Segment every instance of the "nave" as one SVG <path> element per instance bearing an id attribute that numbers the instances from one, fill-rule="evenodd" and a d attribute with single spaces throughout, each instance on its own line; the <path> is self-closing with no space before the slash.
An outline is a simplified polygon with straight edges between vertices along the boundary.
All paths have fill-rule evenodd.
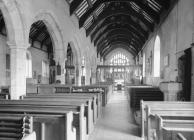
<path id="1" fill-rule="evenodd" d="M 142 139 L 138 136 L 139 134 L 139 130 L 137 125 L 134 120 L 132 111 L 131 111 L 128 100 L 129 97 L 127 92 L 125 91 L 114 91 L 112 96 L 111 96 L 109 101 L 106 107 L 104 109 L 103 107 L 102 116 L 98 121 L 95 127 L 94 131 L 89 138 L 89 140 L 114 140 L 112 139 L 119 140 L 138 140 Z"/>
<path id="2" fill-rule="evenodd" d="M 0 140 L 66 140 L 125 139 L 162 140 L 194 140 L 194 24 L 194 0 L 71 0 L 0 0 Z M 116 86 L 117 90 L 125 88 L 126 92 L 112 92 Z"/>

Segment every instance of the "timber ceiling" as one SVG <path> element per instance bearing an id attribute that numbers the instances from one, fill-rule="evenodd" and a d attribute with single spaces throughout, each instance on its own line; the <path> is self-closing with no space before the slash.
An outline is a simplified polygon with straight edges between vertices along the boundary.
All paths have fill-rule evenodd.
<path id="1" fill-rule="evenodd" d="M 178 0 L 67 0 L 70 6 L 70 15 L 75 14 L 79 21 L 79 26 L 80 28 L 84 27 L 86 31 L 86 37 L 90 36 L 92 41 L 97 48 L 97 53 L 104 57 L 104 55 L 109 53 L 110 51 L 114 49 L 113 46 L 115 47 L 115 44 L 121 44 L 125 46 L 128 51 L 135 55 L 140 51 L 145 43 L 148 39 L 149 35 L 154 31 L 159 23 L 166 17 L 170 10 L 176 2 Z"/>

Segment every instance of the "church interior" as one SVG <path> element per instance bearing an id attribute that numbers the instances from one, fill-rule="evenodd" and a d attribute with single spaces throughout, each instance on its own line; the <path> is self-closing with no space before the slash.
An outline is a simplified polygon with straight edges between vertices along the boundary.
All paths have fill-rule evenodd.
<path id="1" fill-rule="evenodd" d="M 194 0 L 0 0 L 0 140 L 194 140 L 194 24 Z"/>

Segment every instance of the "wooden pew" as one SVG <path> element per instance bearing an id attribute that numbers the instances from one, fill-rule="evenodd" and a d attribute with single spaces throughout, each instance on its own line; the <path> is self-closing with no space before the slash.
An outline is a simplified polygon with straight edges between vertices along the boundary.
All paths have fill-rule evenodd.
<path id="1" fill-rule="evenodd" d="M 78 105 L 83 104 L 85 108 L 85 110 L 84 114 L 86 117 L 86 123 L 87 131 L 86 129 L 87 134 L 89 134 L 93 131 L 94 127 L 93 112 L 92 103 L 92 99 L 90 98 L 70 98 L 65 96 L 61 96 L 52 94 L 48 95 L 36 94 L 37 95 L 25 96 L 24 95 L 23 100 L 30 100 L 42 102 L 42 101 L 49 102 L 61 102 L 63 105 L 68 106 L 80 106 Z"/>
<path id="2" fill-rule="evenodd" d="M 176 138 L 178 138 L 175 140 L 188 140 L 180 133 L 178 133 Z"/>
<path id="3" fill-rule="evenodd" d="M 107 102 L 107 92 L 104 91 L 107 91 L 107 87 L 105 86 L 101 88 L 102 87 L 96 86 L 75 86 L 59 85 L 54 85 L 56 84 L 50 85 L 41 84 L 37 85 L 37 90 L 33 90 L 36 91 L 38 91 L 34 93 L 41 94 L 50 94 L 55 93 L 59 94 L 64 93 L 75 93 L 79 94 L 77 93 L 84 94 L 98 94 L 98 96 L 100 100 L 99 100 L 104 107 Z M 30 94 L 32 93 L 28 93 L 26 94 Z"/>
<path id="4" fill-rule="evenodd" d="M 156 119 L 155 117 L 157 123 L 155 124 L 159 125 L 156 127 L 158 127 L 156 132 L 159 140 L 162 140 L 167 139 L 163 136 L 165 131 L 168 132 L 188 132 L 193 133 L 194 131 L 194 116 L 192 117 L 188 117 L 186 116 L 182 117 L 172 116 L 168 117 L 164 117 L 156 115 Z M 174 139 L 172 135 L 170 138 L 170 139 Z"/>
<path id="5" fill-rule="evenodd" d="M 156 101 L 141 101 L 141 123 L 142 133 L 142 137 L 145 137 L 145 134 L 149 139 L 150 137 L 150 131 L 153 125 L 153 124 L 157 124 L 156 121 L 152 121 L 154 120 L 156 115 L 164 117 L 166 116 L 171 117 L 190 117 L 194 116 L 194 102 L 170 102 L 166 101 L 162 102 Z M 145 130 L 147 130 L 147 133 L 145 133 Z"/>
<path id="6" fill-rule="evenodd" d="M 12 140 L 17 139 L 22 139 L 27 136 L 31 134 L 33 132 L 32 127 L 33 120 L 32 117 L 26 116 L 27 115 L 19 116 L 2 115 L 0 115 L 0 140 L 8 140 L 8 139 Z M 30 139 L 25 139 L 28 140 Z M 35 140 L 34 138 L 33 140 Z"/>
<path id="7" fill-rule="evenodd" d="M 91 86 L 87 86 L 79 87 L 80 86 L 76 87 L 77 86 L 72 87 L 72 88 L 71 92 L 74 93 L 75 93 L 78 91 L 78 93 L 81 88 L 82 90 L 82 92 L 93 93 L 98 92 L 102 94 L 102 106 L 106 106 L 106 105 L 108 102 L 110 95 L 109 91 L 108 93 L 108 88 L 107 86 L 95 85 L 89 85 Z"/>
<path id="8" fill-rule="evenodd" d="M 35 96 L 37 95 L 42 96 L 47 95 L 52 96 L 50 95 L 55 96 L 65 96 L 67 98 L 77 98 L 81 99 L 79 98 L 86 99 L 92 99 L 92 105 L 94 108 L 94 120 L 96 123 L 97 118 L 101 116 L 101 110 L 102 98 L 101 93 L 97 92 L 95 93 L 91 93 L 91 92 L 89 93 L 80 93 L 82 94 L 78 93 L 48 93 L 40 94 L 42 93 L 36 94 L 32 94 L 34 93 L 28 94 L 26 95 L 29 96 Z"/>
<path id="9" fill-rule="evenodd" d="M 10 95 L 6 93 L 0 93 L 0 99 L 10 99 Z"/>
<path id="10" fill-rule="evenodd" d="M 84 93 L 84 94 L 86 93 L 90 94 L 91 93 L 101 93 L 102 95 L 102 106 L 105 106 L 107 104 L 109 96 L 110 96 L 108 91 L 108 87 L 106 86 L 93 85 L 89 86 L 71 86 L 71 87 L 63 85 L 55 85 L 55 90 L 52 90 L 56 93 L 81 93 L 79 94 Z"/>
<path id="11" fill-rule="evenodd" d="M 34 132 L 30 133 L 29 135 L 25 136 L 24 137 L 22 140 L 36 140 L 36 133 Z M 4 140 L 6 140 L 5 138 Z"/>
<path id="12" fill-rule="evenodd" d="M 75 108 L 75 106 L 70 106 L 68 107 L 61 104 L 63 103 L 50 101 L 48 102 L 33 101 L 25 100 L 5 100 L 0 102 L 0 113 L 24 113 L 28 114 L 28 113 L 33 115 L 33 118 L 37 118 L 40 121 L 52 122 L 52 120 L 61 117 L 66 120 L 63 120 L 66 125 L 62 127 L 65 128 L 69 128 L 67 129 L 66 130 L 66 139 L 70 140 L 72 139 L 81 140 L 85 140 L 86 138 L 86 121 L 84 118 L 84 107 L 85 106 L 81 105 L 83 107 L 79 108 Z M 76 137 L 75 129 L 74 131 L 74 126 L 78 129 L 77 131 L 78 135 Z M 42 125 L 43 123 L 42 129 L 45 129 L 45 122 L 44 122 L 40 124 Z M 46 136 L 42 136 L 40 137 L 44 137 Z M 44 140 L 46 139 L 42 139 L 40 140 Z M 44 134 L 44 133 L 45 132 L 41 133 Z M 71 112 L 73 111 L 74 113 Z M 60 116 L 55 116 L 58 115 Z"/>
<path id="13" fill-rule="evenodd" d="M 89 92 L 87 93 L 55 93 L 55 95 L 59 96 L 63 96 L 67 97 L 68 96 L 70 97 L 81 98 L 79 97 L 83 98 L 92 97 L 93 99 L 92 105 L 94 106 L 94 114 L 95 112 L 94 117 L 95 117 L 94 119 L 96 123 L 96 119 L 100 117 L 101 116 L 102 106 L 102 94 L 98 92 Z M 97 109 L 97 113 L 96 115 L 96 111 Z"/>
<path id="14" fill-rule="evenodd" d="M 140 102 L 141 100 L 148 101 L 163 101 L 164 99 L 163 93 L 161 92 L 159 88 L 155 87 L 145 86 L 135 86 L 137 87 L 132 87 L 129 89 L 130 99 L 130 105 L 133 110 L 140 110 Z"/>

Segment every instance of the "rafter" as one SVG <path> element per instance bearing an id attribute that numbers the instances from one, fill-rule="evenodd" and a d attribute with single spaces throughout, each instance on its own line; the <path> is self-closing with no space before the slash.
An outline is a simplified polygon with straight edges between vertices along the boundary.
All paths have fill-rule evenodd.
<path id="1" fill-rule="evenodd" d="M 73 0 L 71 4 L 70 5 L 70 15 L 72 15 L 79 6 L 83 0 Z"/>
<path id="2" fill-rule="evenodd" d="M 100 53 L 100 54 L 102 57 L 109 53 L 111 50 L 118 48 L 116 45 L 119 45 L 119 48 L 122 48 L 128 51 L 134 55 L 135 57 L 137 54 L 137 52 L 133 51 L 130 46 L 132 46 L 126 42 L 115 41 L 113 42 L 112 42 L 108 45 L 104 47 L 108 47 L 106 50 L 106 48 L 101 52 L 97 52 L 99 53 Z"/>
<path id="3" fill-rule="evenodd" d="M 111 44 L 113 42 L 118 41 L 127 43 L 131 45 L 133 45 L 133 49 L 138 52 L 137 46 L 135 46 L 135 44 L 130 40 L 126 37 L 124 36 L 117 36 L 119 37 L 115 37 L 108 40 L 103 44 L 101 45 L 97 51 L 97 52 L 101 52 L 104 48 L 104 46 Z"/>
<path id="4" fill-rule="evenodd" d="M 138 55 L 136 54 L 138 53 L 134 52 L 126 47 L 125 46 L 129 45 L 124 43 L 120 44 L 119 42 L 114 42 L 116 43 L 112 43 L 111 45 L 112 46 L 108 48 L 102 52 L 101 53 L 100 55 L 103 57 L 106 57 L 108 53 L 114 50 L 115 49 L 116 49 L 118 48 L 114 46 L 116 45 L 120 45 L 119 48 L 122 48 L 126 50 L 134 56 Z"/>
<path id="5" fill-rule="evenodd" d="M 125 24 L 123 25 L 125 26 L 116 26 L 115 28 L 125 28 L 129 30 L 130 30 L 130 34 L 134 35 L 133 36 L 133 37 L 138 38 L 139 38 L 141 42 L 145 41 L 148 37 L 148 34 L 141 34 L 143 33 L 139 31 L 135 28 L 131 27 L 131 25 L 127 23 Z M 111 29 L 111 25 L 113 25 L 116 23 L 112 23 L 110 24 L 106 26 L 105 25 L 105 29 L 100 31 L 101 32 L 97 32 L 96 36 L 93 38 L 91 38 L 91 41 L 95 40 L 94 41 L 95 45 L 97 41 L 98 42 L 99 39 L 106 36 L 106 33 L 111 32 L 114 28 L 114 27 L 112 28 Z"/>
<path id="6" fill-rule="evenodd" d="M 129 26 L 130 26 L 143 35 L 147 38 L 148 36 L 148 32 L 146 31 L 139 25 L 132 20 L 130 16 L 122 15 L 118 15 L 117 17 L 113 16 L 110 17 L 105 20 L 104 21 L 103 23 L 99 25 L 91 35 L 91 41 L 93 41 L 93 40 L 98 33 L 102 31 L 101 30 L 110 25 L 113 24 L 120 22 L 125 24 L 129 24 Z"/>
<path id="7" fill-rule="evenodd" d="M 157 24 L 159 21 L 159 17 L 158 13 L 148 6 L 146 4 L 142 3 L 142 0 L 98 0 L 93 6 L 93 7 L 88 10 L 85 14 L 83 14 L 79 21 L 80 28 L 82 27 L 84 23 L 100 5 L 106 2 L 126 2 L 130 3 L 128 2 L 133 2 L 137 5 L 143 10 L 141 11 L 145 11 Z"/>
<path id="8" fill-rule="evenodd" d="M 108 37 L 102 40 L 101 41 L 98 45 L 97 47 L 97 51 L 100 47 L 98 46 L 103 46 L 101 45 L 107 42 L 105 41 L 108 41 L 112 39 L 112 38 L 121 37 L 127 38 L 132 44 L 133 42 L 136 48 L 136 50 L 140 49 L 142 45 L 139 41 L 138 43 L 138 40 L 136 40 L 129 35 L 128 34 L 124 34 L 120 33 L 122 34 L 111 34 L 108 36 L 106 36 Z"/>
<path id="9" fill-rule="evenodd" d="M 94 21 L 90 27 L 86 30 L 86 34 L 89 35 L 94 28 L 98 25 L 100 21 L 104 20 L 109 17 L 115 15 L 126 15 L 130 16 L 131 14 L 137 17 L 138 19 L 138 21 L 140 21 L 146 26 L 148 30 L 152 32 L 154 27 L 154 25 L 146 20 L 138 14 L 131 9 L 132 8 L 127 9 L 111 10 L 109 8 L 105 8 L 107 9 L 105 10 L 99 15 L 97 20 Z"/>
<path id="10" fill-rule="evenodd" d="M 133 36 L 135 36 L 135 38 L 138 38 L 144 42 L 147 38 L 146 38 L 138 33 L 139 32 L 134 31 L 131 27 L 127 25 L 123 26 L 118 26 L 120 25 L 116 26 L 110 26 L 108 27 L 102 32 L 94 39 L 94 45 L 96 45 L 99 40 L 104 37 L 105 37 L 105 35 L 109 32 L 110 32 L 115 29 L 125 29 L 130 31 Z"/>
<path id="11" fill-rule="evenodd" d="M 36 32 L 34 35 L 31 35 L 31 32 L 30 35 L 30 36 L 33 41 L 37 39 L 40 33 L 42 33 L 42 32 L 46 34 L 48 33 L 47 29 L 45 25 L 42 25 L 42 27 L 40 27 L 35 24 L 33 24 L 31 28 L 31 29 L 35 28 Z M 44 23 L 43 22 L 43 24 L 44 24 Z"/>

